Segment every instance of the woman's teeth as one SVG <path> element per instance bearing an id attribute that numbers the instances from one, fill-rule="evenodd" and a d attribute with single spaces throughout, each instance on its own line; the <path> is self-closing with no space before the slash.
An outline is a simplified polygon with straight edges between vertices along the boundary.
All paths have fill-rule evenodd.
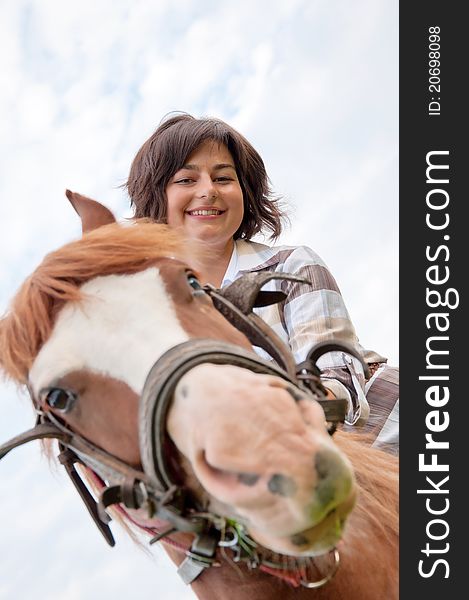
<path id="1" fill-rule="evenodd" d="M 188 211 L 188 214 L 194 216 L 205 216 L 218 215 L 222 214 L 223 211 L 218 210 L 214 209 L 209 209 L 211 210 L 200 210 Z"/>

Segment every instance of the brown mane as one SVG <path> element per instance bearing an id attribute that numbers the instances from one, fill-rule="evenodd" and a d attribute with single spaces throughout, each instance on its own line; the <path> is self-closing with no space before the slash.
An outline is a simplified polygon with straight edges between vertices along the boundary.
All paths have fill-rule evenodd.
<path id="1" fill-rule="evenodd" d="M 398 531 L 398 508 L 395 504 L 398 500 L 395 493 L 399 475 L 398 459 L 384 451 L 377 448 L 371 448 L 369 436 L 357 433 L 347 432 L 337 432 L 335 439 L 337 445 L 347 456 L 352 463 L 359 488 L 359 500 L 353 512 L 353 518 L 372 525 L 372 529 L 377 533 L 382 540 L 388 539 L 396 536 Z"/>
<path id="2" fill-rule="evenodd" d="M 139 272 L 151 266 L 158 257 L 171 256 L 187 261 L 190 251 L 194 256 L 194 249 L 178 233 L 164 225 L 160 225 L 140 220 L 137 227 L 130 225 L 126 227 L 116 223 L 101 227 L 47 255 L 39 266 L 24 282 L 11 302 L 9 310 L 0 321 L 0 366 L 7 376 L 21 384 L 27 383 L 28 373 L 37 354 L 51 333 L 57 313 L 66 302 L 81 300 L 80 286 L 96 276 Z"/>

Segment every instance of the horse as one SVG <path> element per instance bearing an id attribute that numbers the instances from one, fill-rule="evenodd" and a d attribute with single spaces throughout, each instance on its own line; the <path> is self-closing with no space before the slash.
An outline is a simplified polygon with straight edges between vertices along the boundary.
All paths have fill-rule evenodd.
<path id="1" fill-rule="evenodd" d="M 50 253 L 21 287 L 0 324 L 0 368 L 16 382 L 27 386 L 39 418 L 36 427 L 0 447 L 0 459 L 13 448 L 32 439 L 58 439 L 61 460 L 107 542 L 114 544 L 108 523 L 111 507 L 122 522 L 151 536 L 150 543 L 161 542 L 183 578 L 200 599 L 295 598 L 366 600 L 398 598 L 398 474 L 396 457 L 371 446 L 365 437 L 330 426 L 336 420 L 334 400 L 324 399 L 318 373 L 310 373 L 310 389 L 297 383 L 292 358 L 272 332 L 247 312 L 256 303 L 279 301 L 278 295 L 258 290 L 266 281 L 235 289 L 238 304 L 248 303 L 241 311 L 216 290 L 201 285 L 190 265 L 192 253 L 202 251 L 164 225 L 144 222 L 123 226 L 103 204 L 67 190 L 67 195 L 82 221 L 83 237 Z M 255 357 L 253 340 L 267 348 L 276 360 L 271 364 Z M 84 481 L 93 487 L 99 499 L 96 504 Z"/>

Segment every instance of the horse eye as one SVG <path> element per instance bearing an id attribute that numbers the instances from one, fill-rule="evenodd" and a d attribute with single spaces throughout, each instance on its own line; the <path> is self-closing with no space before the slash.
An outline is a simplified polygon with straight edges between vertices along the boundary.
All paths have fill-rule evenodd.
<path id="1" fill-rule="evenodd" d="M 202 288 L 201 284 L 200 283 L 194 274 L 188 272 L 187 276 L 187 280 L 189 284 L 193 289 L 197 290 L 201 290 Z"/>
<path id="2" fill-rule="evenodd" d="M 69 390 L 65 390 L 61 388 L 48 388 L 41 391 L 41 395 L 43 402 L 51 408 L 64 413 L 67 413 L 71 411 L 77 399 L 77 397 L 75 393 Z"/>

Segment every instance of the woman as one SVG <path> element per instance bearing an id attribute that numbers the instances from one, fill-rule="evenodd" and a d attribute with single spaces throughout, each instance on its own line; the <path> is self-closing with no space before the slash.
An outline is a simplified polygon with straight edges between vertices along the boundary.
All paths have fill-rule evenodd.
<path id="1" fill-rule="evenodd" d="M 269 246 L 252 241 L 255 234 L 268 233 L 273 241 L 280 235 L 284 215 L 272 193 L 263 160 L 249 142 L 238 132 L 221 120 L 209 118 L 198 119 L 184 113 L 167 118 L 143 145 L 133 161 L 126 185 L 136 217 L 148 217 L 181 230 L 192 239 L 199 240 L 209 251 L 194 264 L 202 280 L 222 288 L 245 273 L 253 271 L 270 271 L 292 273 L 310 281 L 311 285 L 288 282 L 271 282 L 264 289 L 282 289 L 288 297 L 280 304 L 255 310 L 290 347 L 297 362 L 303 361 L 313 345 L 326 340 L 344 341 L 360 352 L 375 374 L 367 384 L 360 361 L 341 352 L 331 352 L 321 357 L 318 365 L 322 371 L 325 386 L 333 396 L 349 399 L 347 422 L 351 425 L 365 425 L 377 435 L 377 443 L 390 444 L 396 449 L 398 411 L 396 370 L 388 370 L 385 358 L 361 347 L 336 282 L 327 267 L 317 254 L 307 247 Z M 379 398 L 374 401 L 372 389 L 379 376 Z M 372 399 L 371 421 L 367 416 Z"/>

